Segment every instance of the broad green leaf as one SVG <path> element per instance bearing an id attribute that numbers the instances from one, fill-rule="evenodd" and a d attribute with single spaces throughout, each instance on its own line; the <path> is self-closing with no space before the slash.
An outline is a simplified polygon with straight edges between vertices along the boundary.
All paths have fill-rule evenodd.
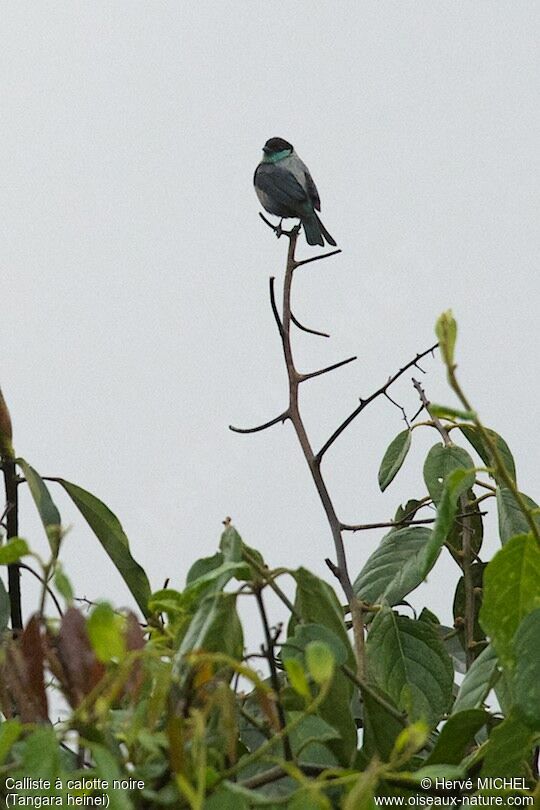
<path id="1" fill-rule="evenodd" d="M 362 754 L 368 763 L 375 757 L 383 761 L 388 761 L 394 748 L 396 740 L 404 727 L 405 720 L 401 721 L 383 705 L 370 694 L 364 692 L 362 696 L 363 704 L 363 722 L 364 728 Z M 380 695 L 385 704 L 389 704 L 396 709 L 398 708 L 389 695 L 376 686 L 372 686 L 373 691 Z"/>
<path id="2" fill-rule="evenodd" d="M 16 462 L 24 475 L 44 528 L 54 557 L 58 555 L 61 536 L 61 518 L 59 512 L 50 495 L 48 488 L 43 480 L 33 467 L 31 467 L 23 458 L 18 458 Z"/>
<path id="3" fill-rule="evenodd" d="M 540 731 L 540 607 L 524 617 L 519 626 L 514 641 L 515 668 L 513 675 L 513 693 L 515 697 L 515 705 L 526 724 L 536 731 Z"/>
<path id="4" fill-rule="evenodd" d="M 301 789 L 287 802 L 287 810 L 332 810 L 332 805 L 320 787 L 318 789 L 315 785 Z"/>
<path id="5" fill-rule="evenodd" d="M 295 607 L 302 619 L 302 623 L 319 624 L 331 630 L 340 640 L 347 651 L 347 662 L 350 667 L 355 668 L 355 660 L 344 620 L 343 609 L 334 591 L 330 585 L 304 568 L 300 568 L 293 573 L 297 584 L 295 599 Z M 298 623 L 293 615 L 289 623 L 289 636 L 293 636 Z"/>
<path id="6" fill-rule="evenodd" d="M 237 791 L 230 788 L 230 783 L 224 782 L 215 793 L 204 800 L 203 810 L 249 810 L 253 806 L 247 796 L 239 796 Z"/>
<path id="7" fill-rule="evenodd" d="M 484 760 L 480 775 L 482 777 L 517 777 L 525 774 L 528 768 L 527 764 L 530 760 L 533 744 L 534 734 L 513 711 L 509 716 L 492 731 L 486 746 Z"/>
<path id="8" fill-rule="evenodd" d="M 456 699 L 452 708 L 452 714 L 458 713 L 468 709 L 474 709 L 482 706 L 499 675 L 497 667 L 497 656 L 493 647 L 489 644 L 475 660 L 467 672 L 458 692 Z"/>
<path id="9" fill-rule="evenodd" d="M 475 465 L 471 457 L 463 448 L 453 445 L 446 446 L 439 442 L 431 448 L 424 463 L 423 474 L 428 491 L 434 502 L 438 504 L 442 497 L 445 481 L 452 472 L 457 469 L 467 470 L 469 472 L 474 470 Z M 469 482 L 470 487 L 474 482 L 474 471 Z"/>
<path id="10" fill-rule="evenodd" d="M 302 567 L 293 573 L 297 584 L 295 599 L 295 607 L 303 622 L 323 625 L 332 631 L 340 640 L 347 651 L 347 665 L 354 670 L 356 665 L 345 624 L 341 605 L 330 585 Z M 319 715 L 339 731 L 340 739 L 328 744 L 338 757 L 341 764 L 348 766 L 357 748 L 357 730 L 350 709 L 350 704 L 353 688 L 351 683 L 341 670 L 336 670 L 332 687 L 319 710 Z M 288 637 L 293 636 L 298 621 L 292 616 L 288 628 Z"/>
<path id="11" fill-rule="evenodd" d="M 489 447 L 485 442 L 477 427 L 473 425 L 460 425 L 460 431 L 465 437 L 476 451 L 486 466 L 492 467 L 492 461 Z M 496 447 L 507 471 L 513 480 L 516 481 L 516 470 L 513 456 L 506 442 L 501 436 L 491 429 L 486 429 L 486 431 Z"/>
<path id="12" fill-rule="evenodd" d="M 190 585 L 201 577 L 218 568 L 224 563 L 224 556 L 222 552 L 216 552 L 213 556 L 199 559 L 195 561 L 188 571 L 186 581 L 186 585 Z"/>
<path id="13" fill-rule="evenodd" d="M 349 650 L 340 638 L 335 632 L 320 624 L 306 623 L 308 624 L 297 624 L 295 628 L 294 635 L 289 638 L 281 645 L 281 658 L 285 661 L 291 658 L 303 659 L 306 646 L 310 642 L 315 640 L 324 642 L 331 650 L 338 666 L 346 663 L 348 659 Z"/>
<path id="14" fill-rule="evenodd" d="M 225 782 L 219 789 L 204 801 L 203 810 L 249 810 L 253 806 L 246 796 L 240 796 L 237 792 L 230 789 L 229 783 Z"/>
<path id="15" fill-rule="evenodd" d="M 409 761 L 411 757 L 422 749 L 428 740 L 430 735 L 429 727 L 422 721 L 418 721 L 407 726 L 401 731 L 396 740 L 394 746 L 390 759 L 391 767 L 399 767 Z"/>
<path id="16" fill-rule="evenodd" d="M 26 541 L 21 538 L 12 538 L 5 544 L 0 546 L 0 565 L 9 565 L 17 562 L 20 558 L 29 554 L 30 552 Z"/>
<path id="17" fill-rule="evenodd" d="M 408 429 L 401 432 L 392 440 L 385 453 L 378 474 L 378 480 L 381 491 L 385 490 L 393 480 L 400 469 L 406 457 L 410 447 L 411 441 L 411 431 Z"/>
<path id="18" fill-rule="evenodd" d="M 54 785 L 55 780 L 60 774 L 60 751 L 54 730 L 50 727 L 39 727 L 24 740 L 24 745 L 18 752 L 21 756 L 21 762 L 20 769 L 11 773 L 16 778 L 30 777 L 37 779 L 49 780 Z M 39 796 L 50 795 L 50 791 L 46 789 L 31 791 L 28 795 Z"/>
<path id="19" fill-rule="evenodd" d="M 0 579 L 0 635 L 8 628 L 10 619 L 10 602 L 9 595 L 1 578 Z"/>
<path id="20" fill-rule="evenodd" d="M 452 696 L 453 676 L 452 663 L 433 625 L 429 622 L 410 619 L 384 607 L 374 618 L 367 642 L 367 656 L 371 674 L 378 686 L 388 693 L 401 710 L 406 711 L 412 721 L 424 720 L 433 728 L 449 708 Z"/>
<path id="21" fill-rule="evenodd" d="M 451 310 L 447 310 L 440 315 L 435 326 L 435 331 L 439 344 L 439 348 L 445 364 L 450 368 L 454 367 L 454 353 L 457 336 L 457 324 Z"/>
<path id="22" fill-rule="evenodd" d="M 145 617 L 149 617 L 148 602 L 151 592 L 147 576 L 143 568 L 135 561 L 130 552 L 128 539 L 118 519 L 106 505 L 92 494 L 76 485 L 60 478 L 60 482 L 79 510 L 111 559 L 121 575 Z"/>
<path id="23" fill-rule="evenodd" d="M 469 746 L 478 732 L 487 722 L 489 715 L 482 709 L 468 709 L 451 715 L 444 725 L 438 737 L 435 745 L 430 755 L 426 761 L 426 765 L 445 764 L 458 765 L 466 754 Z"/>
<path id="24" fill-rule="evenodd" d="M 433 532 L 426 527 L 408 526 L 390 532 L 383 538 L 379 546 L 369 558 L 354 583 L 353 588 L 358 597 L 370 604 L 386 602 L 391 605 L 395 605 L 416 588 L 424 579 L 424 556 L 426 547 Z"/>
<path id="25" fill-rule="evenodd" d="M 3 765 L 9 754 L 13 745 L 18 739 L 22 733 L 23 729 L 22 723 L 17 719 L 13 719 L 9 720 L 5 720 L 0 723 L 0 765 Z"/>
<path id="26" fill-rule="evenodd" d="M 240 660 L 243 652 L 243 636 L 242 627 L 236 609 L 236 594 L 218 592 L 207 596 L 201 601 L 197 611 L 193 617 L 174 660 L 174 672 L 184 672 L 184 656 L 193 651 L 216 652 L 222 652 Z"/>
<path id="27" fill-rule="evenodd" d="M 498 552 L 485 569 L 483 600 L 480 616 L 480 623 L 489 637 L 503 665 L 511 666 L 513 659 L 513 639 L 519 625 L 524 616 L 540 606 L 540 549 L 535 539 L 529 535 L 519 535 L 509 540 L 505 546 Z"/>
<path id="28" fill-rule="evenodd" d="M 510 490 L 504 487 L 498 487 L 496 496 L 498 513 L 499 535 L 503 545 L 511 538 L 519 534 L 529 533 L 530 529 L 529 523 L 524 515 Z M 538 508 L 536 503 L 526 495 L 521 493 L 523 499 L 528 507 L 532 510 Z M 540 527 L 540 514 L 535 517 L 536 524 Z"/>
<path id="29" fill-rule="evenodd" d="M 307 678 L 303 667 L 300 661 L 296 658 L 291 657 L 284 660 L 284 665 L 288 680 L 293 689 L 304 698 L 311 700 L 311 693 Z"/>
<path id="30" fill-rule="evenodd" d="M 182 593 L 173 589 L 166 588 L 155 592 L 151 595 L 148 604 L 149 610 L 153 613 L 165 613 L 170 618 L 178 614 L 184 613 L 185 609 L 184 604 L 184 597 Z"/>
<path id="31" fill-rule="evenodd" d="M 332 677 L 335 669 L 335 660 L 332 651 L 323 641 L 315 640 L 308 643 L 305 649 L 305 655 L 307 667 L 310 674 L 313 679 L 317 684 L 322 685 L 329 681 Z"/>
<path id="32" fill-rule="evenodd" d="M 422 501 L 415 499 L 409 499 L 405 505 L 400 505 L 397 509 L 394 518 L 394 523 L 400 523 L 406 519 L 411 520 L 415 517 L 416 513 L 422 505 Z"/>
<path id="33" fill-rule="evenodd" d="M 450 472 L 445 480 L 440 501 L 437 508 L 437 517 L 429 540 L 424 549 L 422 573 L 424 579 L 435 563 L 442 547 L 452 528 L 458 506 L 460 496 L 469 489 L 474 481 L 474 472 L 469 471 L 462 468 L 457 468 Z"/>
<path id="34" fill-rule="evenodd" d="M 54 579 L 54 583 L 56 588 L 62 597 L 70 604 L 73 600 L 74 592 L 70 581 L 58 561 L 55 566 Z"/>
<path id="35" fill-rule="evenodd" d="M 111 810 L 135 810 L 135 806 L 131 799 L 127 790 L 115 790 L 113 787 L 114 780 L 118 780 L 125 779 L 128 775 L 120 769 L 119 765 L 115 757 L 111 756 L 111 752 L 104 746 L 94 743 L 91 748 L 92 754 L 95 764 L 95 772 L 97 776 L 108 783 L 108 788 L 104 791 L 107 795 L 108 801 L 107 807 Z"/>
<path id="36" fill-rule="evenodd" d="M 100 603 L 95 606 L 87 620 L 87 630 L 90 641 L 98 659 L 105 663 L 115 659 L 120 659 L 124 657 L 126 650 L 123 628 L 123 617 L 116 614 L 108 603 Z"/>
<path id="37" fill-rule="evenodd" d="M 312 715 L 303 718 L 298 726 L 293 731 L 290 736 L 293 752 L 303 761 L 326 765 L 330 767 L 338 764 L 336 759 L 330 752 L 327 746 L 322 744 L 339 739 L 339 733 L 335 728 L 318 716 Z M 300 718 L 301 712 L 291 711 L 287 713 L 287 722 L 295 721 Z"/>

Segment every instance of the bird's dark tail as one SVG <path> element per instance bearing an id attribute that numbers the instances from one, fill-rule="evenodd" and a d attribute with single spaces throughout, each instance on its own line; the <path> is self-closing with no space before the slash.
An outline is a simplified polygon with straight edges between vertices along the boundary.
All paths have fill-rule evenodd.
<path id="1" fill-rule="evenodd" d="M 336 242 L 326 229 L 316 212 L 313 212 L 310 216 L 303 219 L 302 222 L 308 244 L 324 246 L 325 241 L 332 246 L 336 246 Z"/>

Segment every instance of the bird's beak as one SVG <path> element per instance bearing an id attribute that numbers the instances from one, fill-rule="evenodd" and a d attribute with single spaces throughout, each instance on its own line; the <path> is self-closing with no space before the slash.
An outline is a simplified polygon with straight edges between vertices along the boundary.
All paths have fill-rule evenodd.
<path id="1" fill-rule="evenodd" d="M 270 153 L 270 149 L 268 147 L 264 146 L 262 150 L 265 154 L 269 154 Z"/>

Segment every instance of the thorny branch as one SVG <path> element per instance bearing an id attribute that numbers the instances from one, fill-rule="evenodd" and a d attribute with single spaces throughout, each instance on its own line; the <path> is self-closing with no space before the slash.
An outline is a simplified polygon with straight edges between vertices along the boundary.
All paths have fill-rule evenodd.
<path id="1" fill-rule="evenodd" d="M 281 313 L 278 308 L 275 295 L 275 279 L 270 278 L 270 302 L 281 340 L 289 385 L 289 403 L 287 408 L 278 416 L 256 427 L 250 428 L 229 427 L 235 432 L 248 433 L 259 432 L 276 424 L 288 421 L 292 423 L 328 520 L 334 543 L 336 562 L 328 561 L 330 568 L 340 583 L 347 599 L 351 613 L 358 678 L 363 680 L 364 670 L 364 622 L 362 605 L 355 594 L 348 569 L 342 534 L 347 527 L 339 520 L 321 470 L 321 461 L 325 452 L 352 421 L 370 402 L 387 392 L 388 388 L 409 368 L 416 366 L 423 357 L 433 352 L 437 344 L 419 354 L 395 374 L 382 386 L 366 399 L 362 399 L 359 405 L 336 430 L 318 453 L 314 452 L 307 434 L 299 408 L 299 386 L 308 379 L 328 373 L 357 359 L 352 357 L 314 372 L 302 373 L 297 370 L 293 358 L 290 333 L 291 323 L 299 326 L 291 311 L 291 291 L 294 272 L 298 267 L 336 255 L 339 249 L 325 253 L 303 260 L 296 260 L 295 253 L 299 231 L 299 225 L 288 231 L 283 230 L 281 225 L 275 226 L 261 214 L 261 218 L 279 237 L 285 235 L 289 241 Z"/>

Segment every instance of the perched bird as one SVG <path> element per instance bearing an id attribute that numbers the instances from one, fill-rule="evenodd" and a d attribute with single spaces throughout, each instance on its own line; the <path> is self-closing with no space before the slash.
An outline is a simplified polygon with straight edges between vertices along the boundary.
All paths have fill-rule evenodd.
<path id="1" fill-rule="evenodd" d="M 314 182 L 307 167 L 294 151 L 294 147 L 283 138 L 273 137 L 267 141 L 263 149 L 263 158 L 255 170 L 254 179 L 255 190 L 260 202 L 267 212 L 281 218 L 299 218 L 303 226 L 308 244 L 324 246 L 325 241 L 336 247 L 336 242 L 326 229 L 316 212 L 320 210 L 320 198 Z"/>

